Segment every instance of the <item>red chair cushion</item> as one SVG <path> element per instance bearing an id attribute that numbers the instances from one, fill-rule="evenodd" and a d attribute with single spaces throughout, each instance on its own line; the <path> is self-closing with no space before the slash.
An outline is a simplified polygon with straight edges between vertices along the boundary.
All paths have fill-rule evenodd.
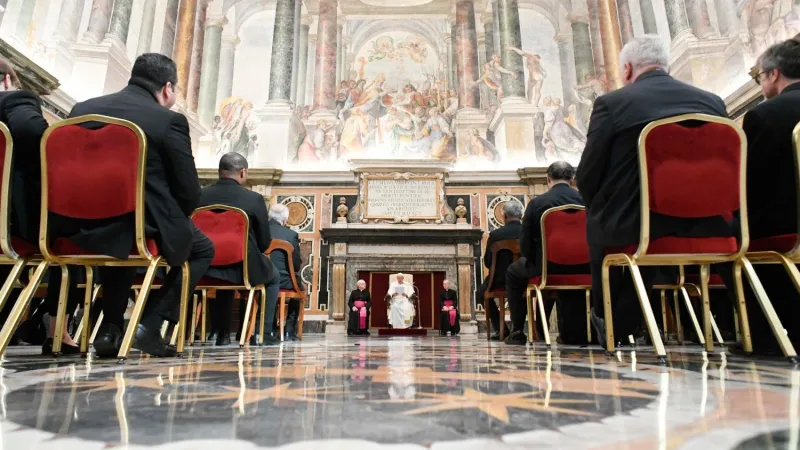
<path id="1" fill-rule="evenodd" d="M 783 235 L 773 236 L 757 239 L 751 239 L 749 247 L 749 251 L 772 251 L 780 253 L 786 253 L 792 250 L 796 243 L 798 238 L 797 234 L 785 234 Z"/>
<path id="2" fill-rule="evenodd" d="M 683 218 L 698 218 L 724 215 L 740 209 L 739 189 L 740 181 L 741 138 L 735 129 L 727 124 L 709 123 L 694 127 L 683 126 L 680 122 L 657 126 L 646 137 L 645 145 L 650 207 L 652 212 Z"/>
<path id="3" fill-rule="evenodd" d="M 647 252 L 648 255 L 691 254 L 730 254 L 738 251 L 738 243 L 734 237 L 688 238 L 670 236 L 657 239 L 650 242 Z M 622 253 L 631 255 L 635 253 L 638 248 L 638 243 L 619 248 L 608 249 L 605 254 L 613 254 Z"/>
<path id="4" fill-rule="evenodd" d="M 78 246 L 68 239 L 66 238 L 57 238 L 50 249 L 51 253 L 57 256 L 103 256 L 86 250 Z M 154 239 L 145 239 L 146 246 L 151 255 L 158 256 L 159 252 L 158 245 Z M 134 244 L 130 254 L 132 256 L 138 256 L 139 254 L 138 250 Z"/>
<path id="5" fill-rule="evenodd" d="M 591 274 L 547 274 L 547 286 L 591 286 L 592 283 Z M 537 276 L 529 279 L 529 284 L 540 284 L 541 280 L 541 276 Z"/>
<path id="6" fill-rule="evenodd" d="M 13 249 L 19 256 L 23 257 L 27 257 L 39 254 L 39 249 L 38 245 L 34 245 L 23 239 L 19 237 L 11 236 L 11 245 Z"/>
<path id="7" fill-rule="evenodd" d="M 709 286 L 716 287 L 724 287 L 725 285 L 723 280 L 721 276 L 717 274 L 710 274 L 709 281 Z M 699 275 L 695 274 L 685 274 L 685 282 L 691 284 L 700 285 L 700 279 Z"/>
<path id="8" fill-rule="evenodd" d="M 45 153 L 47 188 L 47 206 L 49 211 L 67 217 L 82 219 L 102 219 L 120 216 L 135 211 L 139 153 L 139 139 L 131 129 L 118 125 L 106 125 L 101 128 L 92 130 L 78 125 L 72 125 L 55 129 L 47 139 Z"/>
<path id="9" fill-rule="evenodd" d="M 547 262 L 563 265 L 580 265 L 589 263 L 589 249 L 586 237 L 586 210 L 562 210 L 549 213 L 544 217 L 544 228 Z"/>
<path id="10" fill-rule="evenodd" d="M 227 286 L 232 287 L 243 286 L 243 283 L 235 283 L 207 276 L 202 277 L 197 286 L 199 288 L 208 287 Z"/>
<path id="11" fill-rule="evenodd" d="M 243 262 L 246 251 L 246 243 L 249 231 L 248 220 L 242 213 L 232 210 L 222 210 L 218 211 L 204 210 L 193 213 L 192 220 L 199 230 L 203 232 L 215 245 L 215 255 L 211 266 L 225 266 Z"/>

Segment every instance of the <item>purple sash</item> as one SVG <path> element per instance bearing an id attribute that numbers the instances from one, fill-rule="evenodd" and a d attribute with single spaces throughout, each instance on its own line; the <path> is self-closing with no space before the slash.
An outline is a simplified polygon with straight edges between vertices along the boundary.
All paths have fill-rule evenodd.
<path id="1" fill-rule="evenodd" d="M 447 311 L 449 314 L 449 318 L 450 326 L 455 326 L 456 318 L 456 310 L 455 309 Z M 455 303 L 451 300 L 445 300 L 444 302 L 444 306 L 449 307 L 453 307 Z"/>
<path id="2" fill-rule="evenodd" d="M 356 306 L 359 310 L 359 329 L 367 329 L 366 321 L 367 313 L 366 302 L 358 300 L 354 302 L 354 306 Z"/>

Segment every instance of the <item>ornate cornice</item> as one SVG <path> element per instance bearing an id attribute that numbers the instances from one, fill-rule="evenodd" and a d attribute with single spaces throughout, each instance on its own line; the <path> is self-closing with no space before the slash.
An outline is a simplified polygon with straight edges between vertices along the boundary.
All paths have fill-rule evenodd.
<path id="1" fill-rule="evenodd" d="M 16 71 L 24 88 L 31 91 L 35 92 L 41 96 L 50 94 L 57 89 L 60 85 L 59 81 L 52 75 L 43 68 L 28 58 L 4 40 L 0 38 L 0 56 L 9 61 Z"/>
<path id="2" fill-rule="evenodd" d="M 547 175 L 547 167 L 525 167 L 517 170 L 517 173 L 520 178 L 520 180 L 530 186 L 538 184 L 545 184 Z"/>
<path id="3" fill-rule="evenodd" d="M 283 170 L 272 168 L 252 168 L 248 170 L 248 186 L 259 185 L 263 185 L 272 186 L 279 182 L 283 174 Z M 218 177 L 218 169 L 212 168 L 200 168 L 198 171 L 198 175 L 202 183 L 203 182 L 217 181 Z"/>

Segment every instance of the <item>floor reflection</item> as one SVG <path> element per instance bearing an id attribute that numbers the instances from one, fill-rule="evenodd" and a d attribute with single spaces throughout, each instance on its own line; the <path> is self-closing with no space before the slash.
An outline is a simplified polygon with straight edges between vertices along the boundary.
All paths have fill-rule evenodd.
<path id="1" fill-rule="evenodd" d="M 409 443 L 420 445 L 468 439 L 493 439 L 491 448 L 532 443 L 563 448 L 619 448 L 694 448 L 706 439 L 710 448 L 753 448 L 770 441 L 768 448 L 797 448 L 800 443 L 800 373 L 779 360 L 741 358 L 690 347 L 672 348 L 665 367 L 648 348 L 618 352 L 611 358 L 598 348 L 558 347 L 510 347 L 467 336 L 456 338 L 328 338 L 309 336 L 303 343 L 265 349 L 194 347 L 181 359 L 156 359 L 135 355 L 122 367 L 111 361 L 84 359 L 53 359 L 24 355 L 28 350 L 13 348 L 0 367 L 0 448 L 55 448 L 63 442 L 90 441 L 102 446 L 149 446 L 193 441 L 192 448 L 219 447 L 219 440 L 236 440 L 260 446 L 277 446 L 301 442 L 314 449 L 319 440 L 358 439 L 382 444 Z"/>

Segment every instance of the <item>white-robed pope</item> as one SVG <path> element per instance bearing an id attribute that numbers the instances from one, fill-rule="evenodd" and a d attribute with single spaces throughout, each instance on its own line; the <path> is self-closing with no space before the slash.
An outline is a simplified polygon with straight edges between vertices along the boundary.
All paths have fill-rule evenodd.
<path id="1" fill-rule="evenodd" d="M 404 282 L 404 274 L 397 274 L 396 281 L 391 283 L 387 294 L 391 299 L 391 304 L 388 313 L 389 324 L 395 329 L 405 329 L 411 327 L 415 313 L 413 305 L 409 299 L 414 293 L 414 288 L 410 283 Z"/>

